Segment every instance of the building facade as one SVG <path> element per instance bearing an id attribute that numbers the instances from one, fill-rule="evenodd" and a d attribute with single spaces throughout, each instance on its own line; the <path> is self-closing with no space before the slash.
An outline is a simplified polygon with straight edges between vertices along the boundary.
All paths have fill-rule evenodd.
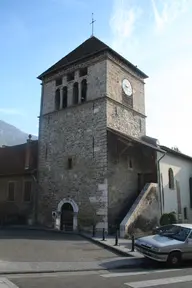
<path id="1" fill-rule="evenodd" d="M 178 222 L 186 222 L 191 223 L 192 219 L 192 173 L 192 158 L 188 156 L 167 147 L 161 146 L 165 153 L 164 157 L 160 161 L 160 172 L 161 178 L 160 176 L 161 198 L 161 207 L 162 213 L 168 213 L 175 212 L 176 217 Z"/>
<path id="2" fill-rule="evenodd" d="M 144 81 L 147 77 L 144 73 L 105 44 L 95 37 L 91 37 L 70 53 L 38 77 L 42 82 L 42 90 L 39 132 L 39 154 L 38 163 L 39 187 L 38 200 L 39 222 L 48 225 L 55 225 L 59 229 L 75 229 L 82 222 L 86 225 L 82 218 L 89 219 L 87 226 L 98 216 L 97 227 L 112 230 L 114 226 L 119 225 L 146 183 L 157 183 L 156 161 L 157 145 L 146 140 L 146 126 Z"/>
<path id="3" fill-rule="evenodd" d="M 32 141 L 30 137 L 25 144 L 18 145 L 14 146 L 5 146 L 0 149 L 0 224 L 4 225 L 15 224 L 32 224 L 36 217 L 36 206 L 35 204 L 37 188 L 37 163 L 38 145 L 38 141 Z"/>

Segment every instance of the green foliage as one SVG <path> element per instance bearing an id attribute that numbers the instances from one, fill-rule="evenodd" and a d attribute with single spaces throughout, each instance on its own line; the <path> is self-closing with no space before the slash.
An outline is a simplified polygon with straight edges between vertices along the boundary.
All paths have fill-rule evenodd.
<path id="1" fill-rule="evenodd" d="M 161 216 L 160 221 L 160 225 L 162 226 L 171 224 L 175 224 L 177 222 L 175 212 L 170 212 L 172 213 L 166 213 Z"/>

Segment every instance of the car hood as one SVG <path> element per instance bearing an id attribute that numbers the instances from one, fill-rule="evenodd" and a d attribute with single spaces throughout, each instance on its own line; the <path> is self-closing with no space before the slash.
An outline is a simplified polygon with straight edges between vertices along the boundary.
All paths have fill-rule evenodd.
<path id="1" fill-rule="evenodd" d="M 150 246 L 158 247 L 162 247 L 176 245 L 180 244 L 183 242 L 174 239 L 168 238 L 170 237 L 163 236 L 156 234 L 158 235 L 153 235 L 140 238 L 137 241 L 136 239 L 136 244 Z"/>

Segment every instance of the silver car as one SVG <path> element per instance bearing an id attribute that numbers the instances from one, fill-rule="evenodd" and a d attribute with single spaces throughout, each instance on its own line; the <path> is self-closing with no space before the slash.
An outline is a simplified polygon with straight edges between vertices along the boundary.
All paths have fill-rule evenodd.
<path id="1" fill-rule="evenodd" d="M 171 225 L 163 226 L 157 230 L 157 234 L 136 239 L 135 246 L 138 252 L 142 253 L 145 257 L 161 262 L 166 262 L 173 266 L 178 266 L 182 260 L 192 259 L 192 224 L 175 224 Z"/>

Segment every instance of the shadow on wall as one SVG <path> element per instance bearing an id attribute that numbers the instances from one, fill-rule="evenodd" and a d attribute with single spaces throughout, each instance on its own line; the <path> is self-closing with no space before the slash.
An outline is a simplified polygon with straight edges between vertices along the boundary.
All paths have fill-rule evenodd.
<path id="1" fill-rule="evenodd" d="M 169 189 L 169 182 L 165 187 L 163 184 L 163 178 L 161 175 L 161 182 L 160 180 L 161 188 L 161 194 L 159 198 L 158 188 L 152 188 L 145 199 L 141 207 L 139 212 L 132 223 L 128 227 L 125 237 L 129 237 L 134 234 L 137 237 L 147 234 L 151 234 L 156 227 L 160 225 L 159 223 L 161 215 L 161 209 L 163 213 L 167 213 L 176 212 L 177 223 L 185 222 L 189 222 L 190 218 L 190 211 L 189 206 L 190 200 L 189 179 L 186 178 L 186 185 L 188 188 L 181 186 L 181 181 L 179 181 L 183 176 L 180 170 L 174 177 L 174 184 L 173 189 Z M 182 194 L 187 192 L 187 195 Z M 184 214 L 184 207 L 186 212 Z M 189 209 L 186 209 L 187 205 Z M 159 206 L 161 202 L 161 207 Z"/>

